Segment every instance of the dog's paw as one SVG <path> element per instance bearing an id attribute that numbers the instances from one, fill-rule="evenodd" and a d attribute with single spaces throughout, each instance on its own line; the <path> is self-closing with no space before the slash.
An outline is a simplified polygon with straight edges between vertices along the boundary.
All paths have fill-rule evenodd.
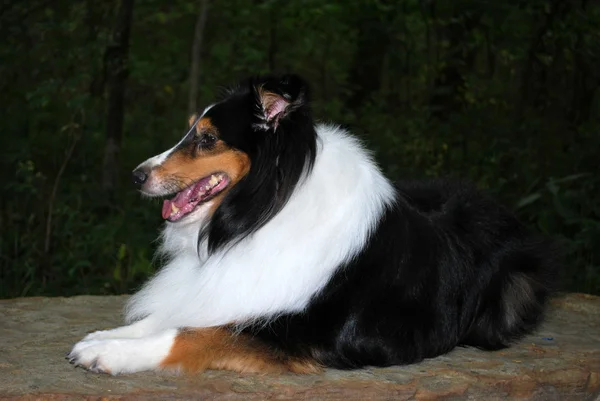
<path id="1" fill-rule="evenodd" d="M 115 375 L 127 372 L 127 360 L 124 359 L 124 346 L 123 341 L 115 339 L 99 340 L 90 339 L 86 338 L 76 344 L 72 350 L 67 356 L 70 363 L 96 373 L 105 373 Z"/>
<path id="2" fill-rule="evenodd" d="M 172 329 L 153 336 L 135 339 L 85 339 L 77 343 L 66 357 L 70 363 L 96 373 L 104 373 L 115 375 L 157 369 L 169 353 L 174 341 L 177 331 Z"/>
<path id="3" fill-rule="evenodd" d="M 99 330 L 88 334 L 80 341 L 83 342 L 97 340 L 114 339 L 119 338 L 116 332 L 116 328 L 111 330 Z"/>
<path id="4" fill-rule="evenodd" d="M 142 338 L 153 334 L 156 332 L 155 322 L 156 321 L 149 317 L 127 326 L 118 327 L 113 329 L 96 331 L 88 334 L 84 337 L 82 341 L 104 340 L 109 339 L 125 339 Z"/>

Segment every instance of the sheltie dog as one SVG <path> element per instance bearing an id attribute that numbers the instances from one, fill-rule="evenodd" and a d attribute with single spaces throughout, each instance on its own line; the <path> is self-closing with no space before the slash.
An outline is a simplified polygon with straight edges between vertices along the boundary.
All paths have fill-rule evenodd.
<path id="1" fill-rule="evenodd" d="M 443 181 L 393 183 L 386 179 L 359 141 L 339 126 L 315 123 L 311 115 L 307 84 L 297 75 L 251 78 L 230 89 L 224 98 L 190 119 L 190 131 L 172 148 L 141 163 L 132 174 L 144 195 L 165 198 L 161 216 L 166 220 L 160 250 L 167 260 L 161 270 L 137 293 L 131 297 L 126 308 L 127 326 L 88 334 L 67 356 L 70 362 L 95 372 L 115 374 L 170 368 L 191 372 L 222 368 L 239 372 L 281 372 L 312 373 L 326 367 L 346 369 L 409 364 L 446 353 L 458 346 L 472 346 L 487 350 L 503 349 L 533 330 L 541 321 L 555 278 L 558 265 L 554 243 L 531 233 L 509 211 L 467 184 Z"/>

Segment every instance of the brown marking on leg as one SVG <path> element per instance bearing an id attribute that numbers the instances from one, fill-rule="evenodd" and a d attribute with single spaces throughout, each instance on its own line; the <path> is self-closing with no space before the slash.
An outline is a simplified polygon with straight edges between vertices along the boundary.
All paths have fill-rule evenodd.
<path id="1" fill-rule="evenodd" d="M 322 372 L 324 367 L 318 362 L 314 359 L 310 358 L 289 358 L 287 361 L 289 371 L 298 374 L 316 374 Z"/>
<path id="2" fill-rule="evenodd" d="M 200 372 L 207 369 L 228 370 L 244 373 L 277 373 L 290 372 L 306 374 L 320 371 L 320 366 L 315 360 L 307 358 L 290 358 L 284 355 L 279 355 L 257 340 L 246 334 L 235 334 L 225 328 L 218 327 L 214 328 L 192 329 L 181 330 L 177 336 L 169 354 L 161 363 L 162 368 L 179 368 L 187 372 Z"/>

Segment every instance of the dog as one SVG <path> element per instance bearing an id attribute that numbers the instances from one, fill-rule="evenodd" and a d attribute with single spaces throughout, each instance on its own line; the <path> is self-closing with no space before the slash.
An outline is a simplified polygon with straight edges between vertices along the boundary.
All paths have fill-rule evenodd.
<path id="1" fill-rule="evenodd" d="M 71 363 L 92 371 L 116 374 L 163 369 L 191 372 L 216 369 L 258 373 L 269 372 L 315 373 L 326 367 L 345 369 L 411 364 L 446 353 L 461 345 L 490 350 L 504 349 L 539 326 L 553 289 L 559 265 L 555 243 L 529 231 L 511 212 L 468 184 L 445 180 L 392 182 L 384 176 L 360 141 L 338 126 L 316 123 L 311 114 L 308 85 L 300 76 L 290 75 L 253 77 L 228 90 L 224 98 L 189 119 L 189 132 L 172 148 L 143 162 L 133 172 L 133 179 L 145 196 L 165 198 L 161 212 L 165 222 L 160 250 L 166 261 L 159 271 L 126 305 L 127 326 L 88 334 L 67 356 Z"/>

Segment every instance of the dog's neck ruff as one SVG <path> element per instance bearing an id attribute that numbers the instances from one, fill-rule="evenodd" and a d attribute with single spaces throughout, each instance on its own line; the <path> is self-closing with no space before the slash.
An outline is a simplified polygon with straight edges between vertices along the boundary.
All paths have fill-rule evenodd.
<path id="1" fill-rule="evenodd" d="M 231 247 L 225 247 L 207 257 L 201 248 L 198 255 L 198 225 L 167 224 L 163 234 L 162 249 L 170 258 L 166 266 L 139 292 L 132 297 L 127 308 L 127 320 L 133 321 L 152 314 L 162 327 L 204 327 L 235 323 L 240 324 L 268 319 L 283 313 L 301 311 L 325 285 L 335 272 L 362 249 L 388 205 L 394 201 L 394 189 L 357 140 L 338 127 L 317 125 L 318 149 L 314 167 L 298 185 L 285 207 L 259 230 Z"/>

